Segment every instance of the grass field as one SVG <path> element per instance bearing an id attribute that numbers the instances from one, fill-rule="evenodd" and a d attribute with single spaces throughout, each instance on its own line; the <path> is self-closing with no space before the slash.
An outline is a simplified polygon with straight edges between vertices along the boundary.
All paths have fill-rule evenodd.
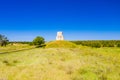
<path id="1" fill-rule="evenodd" d="M 21 44 L 17 43 L 19 44 L 10 45 L 10 44 L 5 47 L 1 47 L 0 45 L 0 53 L 9 52 L 19 50 L 32 48 L 35 46 L 31 46 L 27 44 Z"/>
<path id="2" fill-rule="evenodd" d="M 79 48 L 65 48 L 67 49 L 61 48 L 39 48 L 28 50 L 16 52 L 5 54 L 0 54 L 0 80 L 120 80 L 120 48 L 94 48 L 84 47 L 80 46 Z"/>

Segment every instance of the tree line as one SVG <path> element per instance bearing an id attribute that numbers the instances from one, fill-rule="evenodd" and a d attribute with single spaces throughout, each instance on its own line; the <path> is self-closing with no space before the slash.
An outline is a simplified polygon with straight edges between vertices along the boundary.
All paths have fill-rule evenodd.
<path id="1" fill-rule="evenodd" d="M 34 41 L 13 41 L 9 42 L 9 44 L 13 44 L 16 43 L 17 44 L 18 43 L 23 44 L 27 44 L 32 45 L 41 46 L 45 43 L 45 39 L 43 37 L 39 36 L 37 36 L 37 37 L 32 40 Z"/>
<path id="2" fill-rule="evenodd" d="M 70 41 L 78 45 L 81 45 L 86 46 L 99 48 L 102 47 L 120 47 L 120 40 L 85 40 L 87 41 L 83 40 L 85 41 Z M 0 33 L 0 46 L 6 46 L 8 44 L 20 43 L 23 44 L 35 45 L 37 47 L 41 47 L 45 46 L 44 42 L 45 44 L 45 39 L 43 37 L 39 36 L 37 36 L 37 37 L 33 39 L 34 40 L 30 42 L 28 41 L 19 41 L 9 42 L 8 38 L 4 35 L 1 35 Z"/>
<path id="3" fill-rule="evenodd" d="M 120 40 L 89 40 L 85 41 L 70 41 L 78 45 L 81 45 L 86 46 L 99 48 L 102 47 L 120 47 Z"/>
<path id="4" fill-rule="evenodd" d="M 13 44 L 15 43 L 18 44 L 16 43 L 25 44 L 33 45 L 32 41 L 11 41 L 7 44 Z"/>
<path id="5" fill-rule="evenodd" d="M 43 37 L 39 36 L 37 36 L 37 37 L 32 40 L 34 41 L 29 42 L 31 41 L 11 41 L 11 43 L 5 35 L 1 35 L 0 33 L 0 46 L 2 46 L 2 47 L 7 45 L 8 44 L 12 44 L 10 45 L 17 44 L 17 43 L 24 44 L 35 45 L 37 47 L 41 47 L 45 46 L 44 42 L 45 44 L 45 39 Z"/>

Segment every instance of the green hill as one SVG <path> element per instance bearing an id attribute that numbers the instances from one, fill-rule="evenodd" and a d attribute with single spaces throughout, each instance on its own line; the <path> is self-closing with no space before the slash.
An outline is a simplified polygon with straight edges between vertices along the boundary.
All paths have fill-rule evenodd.
<path id="1" fill-rule="evenodd" d="M 46 44 L 46 48 L 76 48 L 77 46 L 77 45 L 71 42 L 67 41 L 51 41 L 53 42 L 49 42 Z"/>

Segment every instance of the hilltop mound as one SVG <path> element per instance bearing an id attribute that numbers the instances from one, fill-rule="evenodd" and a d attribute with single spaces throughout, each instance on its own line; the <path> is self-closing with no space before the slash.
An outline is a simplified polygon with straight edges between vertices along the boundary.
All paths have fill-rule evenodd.
<path id="1" fill-rule="evenodd" d="M 71 42 L 67 41 L 51 41 L 53 42 L 49 42 L 46 44 L 46 48 L 76 48 L 77 46 L 77 45 Z"/>

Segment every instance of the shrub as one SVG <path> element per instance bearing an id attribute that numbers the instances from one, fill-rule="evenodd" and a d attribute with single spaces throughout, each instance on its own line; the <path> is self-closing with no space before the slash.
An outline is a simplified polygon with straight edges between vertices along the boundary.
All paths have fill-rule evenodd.
<path id="1" fill-rule="evenodd" d="M 120 47 L 120 43 L 116 45 L 118 46 L 116 47 Z"/>
<path id="2" fill-rule="evenodd" d="M 37 46 L 37 47 L 41 47 L 43 43 L 44 44 L 45 43 L 44 38 L 40 36 L 38 36 L 33 40 L 33 44 Z"/>

